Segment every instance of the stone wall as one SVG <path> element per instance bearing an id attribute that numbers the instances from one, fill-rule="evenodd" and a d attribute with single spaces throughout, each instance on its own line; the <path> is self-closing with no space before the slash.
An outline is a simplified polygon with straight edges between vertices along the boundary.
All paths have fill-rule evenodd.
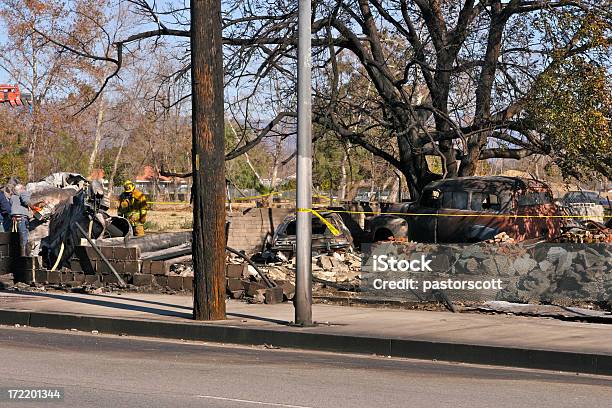
<path id="1" fill-rule="evenodd" d="M 380 242 L 368 247 L 363 259 L 363 271 L 361 288 L 370 296 L 422 300 L 432 296 L 431 291 L 423 293 L 421 284 L 418 290 L 374 290 L 373 279 L 395 280 L 409 278 L 420 281 L 469 281 L 502 280 L 502 289 L 483 289 L 479 290 L 453 289 L 444 290 L 453 301 L 475 301 L 502 300 L 514 302 L 539 303 L 552 303 L 566 305 L 584 302 L 612 302 L 612 244 L 556 244 L 550 243 L 530 244 L 490 244 L 482 243 L 467 245 L 422 244 L 395 242 Z M 429 265 L 433 271 L 420 272 L 380 271 L 380 262 L 375 273 L 373 255 L 390 255 L 398 259 L 417 260 L 424 256 L 432 261 Z"/>

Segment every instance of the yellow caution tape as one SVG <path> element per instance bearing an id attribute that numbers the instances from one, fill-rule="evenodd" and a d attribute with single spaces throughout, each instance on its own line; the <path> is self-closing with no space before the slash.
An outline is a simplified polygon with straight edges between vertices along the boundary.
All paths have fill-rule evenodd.
<path id="1" fill-rule="evenodd" d="M 339 210 L 333 210 L 325 209 L 326 212 L 335 213 L 373 215 L 387 215 L 421 217 L 485 217 L 508 218 L 529 218 L 544 219 L 548 218 L 555 219 L 582 218 L 588 218 L 588 215 L 523 215 L 503 214 L 489 213 L 467 214 L 426 213 L 391 212 L 373 211 L 361 211 Z M 241 197 L 233 199 L 232 201 L 242 201 L 258 199 L 270 196 L 283 194 L 284 192 L 296 190 L 284 190 L 255 196 Z M 298 209 L 298 212 L 308 212 L 312 213 L 322 220 L 332 232 L 335 230 L 338 236 L 340 232 L 326 220 L 314 209 Z M 148 202 L 148 204 L 167 205 L 178 205 L 182 204 L 189 205 L 189 202 Z M 313 195 L 313 197 L 330 199 L 334 201 L 338 200 L 321 195 Z"/>
<path id="2" fill-rule="evenodd" d="M 260 199 L 271 196 L 280 195 L 286 192 L 291 192 L 296 190 L 294 189 L 287 190 L 277 191 L 259 195 L 240 197 L 234 198 L 231 200 L 232 202 L 243 201 L 255 200 Z M 191 204 L 188 202 L 147 202 L 149 204 L 164 205 L 168 205 Z M 331 197 L 324 195 L 312 195 L 313 198 L 320 198 L 328 200 L 331 202 L 341 202 L 341 201 Z"/>
<path id="3" fill-rule="evenodd" d="M 334 236 L 339 236 L 341 233 L 336 227 L 323 217 L 320 213 L 313 209 L 299 208 L 298 207 L 297 212 L 302 212 L 311 213 L 319 218 L 326 226 Z"/>
<path id="4" fill-rule="evenodd" d="M 353 214 L 376 215 L 386 215 L 409 216 L 421 216 L 444 217 L 487 217 L 510 218 L 588 218 L 588 215 L 523 215 L 501 214 L 489 213 L 467 214 L 456 214 L 434 213 L 416 213 L 394 212 L 357 211 L 341 210 L 325 210 L 326 212 L 337 213 Z"/>
<path id="5" fill-rule="evenodd" d="M 390 215 L 401 216 L 424 217 L 485 217 L 508 218 L 512 218 L 516 219 L 521 218 L 538 218 L 542 219 L 549 218 L 553 219 L 582 218 L 588 218 L 588 215 L 523 215 L 501 214 L 490 213 L 468 214 L 456 214 L 434 213 L 416 213 L 394 212 L 359 211 L 341 210 L 332 210 L 326 209 L 323 211 L 334 213 L 373 215 Z M 148 204 L 165 205 L 190 205 L 190 202 L 148 202 Z M 302 212 L 314 212 L 315 210 L 303 209 L 306 211 L 299 211 Z M 253 199 L 250 197 L 246 197 L 243 199 Z M 258 198 L 262 196 L 254 196 Z M 318 213 L 316 215 L 320 217 Z"/>

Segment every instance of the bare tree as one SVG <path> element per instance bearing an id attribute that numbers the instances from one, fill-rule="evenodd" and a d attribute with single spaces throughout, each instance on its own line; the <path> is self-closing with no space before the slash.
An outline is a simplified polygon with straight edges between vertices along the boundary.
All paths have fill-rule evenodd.
<path id="1" fill-rule="evenodd" d="M 343 139 L 362 147 L 398 168 L 404 174 L 414 199 L 426 183 L 437 177 L 428 167 L 426 155 L 441 157 L 444 176 L 474 175 L 477 161 L 492 158 L 520 159 L 534 154 L 549 155 L 564 153 L 553 148 L 555 141 L 544 129 L 524 120 L 527 105 L 541 79 L 577 55 L 594 62 L 609 63 L 610 27 L 610 1 L 585 1 L 467 0 L 462 2 L 447 0 L 346 0 L 314 2 L 315 18 L 313 24 L 314 59 L 317 72 L 313 86 L 316 95 L 314 120 Z M 226 81 L 241 89 L 252 87 L 246 94 L 258 95 L 269 75 L 283 75 L 288 93 L 294 89 L 295 39 L 295 1 L 278 1 L 268 7 L 264 1 L 250 0 L 230 3 L 226 20 L 227 68 Z M 376 95 L 368 95 L 363 91 L 371 84 Z M 363 120 L 355 121 L 356 111 Z M 247 106 L 249 97 L 240 101 Z M 255 16 L 252 10 L 263 10 Z"/>

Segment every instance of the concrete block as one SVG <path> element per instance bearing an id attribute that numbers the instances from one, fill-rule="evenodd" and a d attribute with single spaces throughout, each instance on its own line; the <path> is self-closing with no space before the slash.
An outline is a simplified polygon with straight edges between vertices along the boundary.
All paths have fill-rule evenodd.
<path id="1" fill-rule="evenodd" d="M 132 284 L 136 286 L 152 286 L 154 279 L 153 275 L 149 274 L 133 274 L 132 277 Z"/>
<path id="2" fill-rule="evenodd" d="M 99 260 L 100 261 L 96 261 L 97 267 L 97 271 L 102 274 L 105 275 L 109 274 L 113 274 L 111 270 L 107 264 L 103 261 Z M 110 261 L 110 263 L 115 270 L 120 275 L 124 273 L 124 263 L 120 261 Z"/>
<path id="3" fill-rule="evenodd" d="M 114 247 L 114 255 L 116 259 L 121 260 L 131 260 L 135 261 L 140 259 L 140 248 L 136 247 Z"/>
<path id="4" fill-rule="evenodd" d="M 169 273 L 170 267 L 170 263 L 163 261 L 151 261 L 150 272 L 151 274 L 156 275 L 166 275 Z"/>
<path id="5" fill-rule="evenodd" d="M 111 265 L 115 268 L 116 272 L 121 275 L 125 273 L 124 266 L 125 268 L 125 264 L 123 261 L 119 261 L 113 260 L 112 262 L 111 260 Z"/>
<path id="6" fill-rule="evenodd" d="M 103 255 L 108 259 L 115 259 L 115 254 L 114 247 L 100 247 L 100 249 Z"/>
<path id="7" fill-rule="evenodd" d="M 245 285 L 242 280 L 238 279 L 227 279 L 227 285 L 226 283 L 227 291 L 232 291 L 243 290 L 245 289 Z"/>
<path id="8" fill-rule="evenodd" d="M 141 268 L 140 261 L 136 260 L 125 260 L 127 261 L 123 261 L 124 271 L 124 273 L 129 274 L 136 274 L 141 273 Z"/>
<path id="9" fill-rule="evenodd" d="M 61 272 L 55 271 L 49 271 L 47 275 L 49 275 L 48 276 L 47 280 L 49 284 L 60 284 L 61 282 Z"/>
<path id="10" fill-rule="evenodd" d="M 255 296 L 258 290 L 264 289 L 268 288 L 266 286 L 260 283 L 256 282 L 248 282 L 247 285 L 246 290 L 246 294 L 249 296 Z"/>
<path id="11" fill-rule="evenodd" d="M 37 269 L 35 272 L 35 281 L 38 283 L 44 284 L 48 282 L 48 271 L 45 269 Z"/>
<path id="12" fill-rule="evenodd" d="M 183 290 L 183 280 L 181 276 L 167 276 L 168 282 L 168 286 L 172 289 L 180 291 Z"/>
<path id="13" fill-rule="evenodd" d="M 282 288 L 277 286 L 278 287 L 270 288 L 266 289 L 264 294 L 265 298 L 265 303 L 268 304 L 273 304 L 282 303 L 283 299 L 283 292 Z"/>
<path id="14" fill-rule="evenodd" d="M 182 276 L 183 282 L 183 289 L 188 291 L 192 291 L 193 289 L 193 277 L 189 276 L 184 276 L 183 278 Z"/>
<path id="15" fill-rule="evenodd" d="M 156 275 L 152 277 L 154 277 L 154 281 L 157 286 L 165 287 L 168 286 L 168 277 L 166 276 L 160 275 Z"/>
<path id="16" fill-rule="evenodd" d="M 232 278 L 240 278 L 242 277 L 245 270 L 246 264 L 227 264 L 226 267 L 226 277 L 231 279 Z"/>
<path id="17" fill-rule="evenodd" d="M 147 260 L 143 260 L 141 264 L 141 268 L 140 273 L 145 274 L 150 274 L 151 272 L 151 265 L 152 261 Z"/>
<path id="18" fill-rule="evenodd" d="M 95 260 L 96 266 L 96 271 L 100 274 L 105 275 L 112 274 L 111 270 L 110 269 L 106 264 L 106 263 L 100 260 L 96 261 Z"/>
<path id="19" fill-rule="evenodd" d="M 11 272 L 13 273 L 15 282 L 19 282 L 28 283 L 33 282 L 35 278 L 35 258 L 31 257 L 17 257 L 12 259 L 12 263 L 10 265 Z"/>

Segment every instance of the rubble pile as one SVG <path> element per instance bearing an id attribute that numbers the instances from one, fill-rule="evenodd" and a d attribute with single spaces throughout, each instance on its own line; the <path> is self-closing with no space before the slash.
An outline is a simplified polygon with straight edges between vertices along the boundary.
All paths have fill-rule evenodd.
<path id="1" fill-rule="evenodd" d="M 556 242 L 567 243 L 586 243 L 590 244 L 595 243 L 612 243 L 612 229 L 606 227 L 602 224 L 592 221 L 587 221 L 584 225 L 584 227 L 576 227 L 562 233 L 560 237 L 555 240 Z"/>
<path id="2" fill-rule="evenodd" d="M 323 254 L 313 258 L 312 272 L 314 277 L 325 280 L 337 283 L 346 283 L 359 284 L 361 269 L 361 256 L 357 254 L 348 252 L 344 253 L 334 252 L 330 255 Z"/>
<path id="3" fill-rule="evenodd" d="M 502 232 L 494 236 L 494 238 L 484 241 L 487 243 L 515 243 L 515 242 L 514 238 L 510 237 L 506 232 Z"/>
<path id="4" fill-rule="evenodd" d="M 186 261 L 178 263 L 174 263 L 170 265 L 170 272 L 174 273 L 176 275 L 186 277 L 192 277 L 194 276 L 193 267 L 193 263 L 191 259 L 190 261 Z"/>
<path id="5" fill-rule="evenodd" d="M 283 300 L 287 301 L 293 299 L 296 264 L 295 258 L 288 259 L 279 257 L 269 262 L 263 262 L 254 266 L 249 264 L 242 258 L 231 253 L 227 260 L 227 292 L 230 297 L 256 303 L 270 303 L 265 291 L 271 291 L 262 278 L 262 274 L 277 286 L 282 288 Z M 334 252 L 315 255 L 312 259 L 312 270 L 315 283 L 314 290 L 329 286 L 335 287 L 339 284 L 348 284 L 352 287 L 358 287 L 360 282 L 361 266 L 361 256 L 353 252 L 336 251 Z"/>

